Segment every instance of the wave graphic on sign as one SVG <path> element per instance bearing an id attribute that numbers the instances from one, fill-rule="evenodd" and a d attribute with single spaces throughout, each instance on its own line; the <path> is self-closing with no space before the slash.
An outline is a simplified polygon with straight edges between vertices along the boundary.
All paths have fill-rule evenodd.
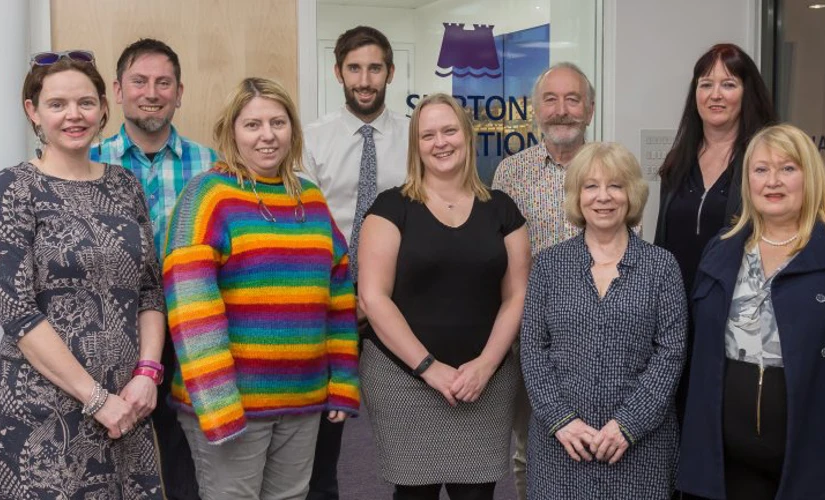
<path id="1" fill-rule="evenodd" d="M 464 30 L 464 23 L 443 23 L 445 29 L 437 65 L 441 70 L 436 69 L 435 74 L 441 77 L 455 76 L 461 78 L 469 77 L 478 78 L 483 77 L 500 78 L 502 74 L 494 39 L 493 34 L 494 25 L 473 24 L 473 30 Z"/>

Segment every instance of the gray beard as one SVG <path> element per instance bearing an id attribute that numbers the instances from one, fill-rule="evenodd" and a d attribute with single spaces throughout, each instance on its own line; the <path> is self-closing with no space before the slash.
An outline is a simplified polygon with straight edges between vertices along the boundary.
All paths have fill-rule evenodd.
<path id="1" fill-rule="evenodd" d="M 171 122 L 171 118 L 145 118 L 147 119 L 131 118 L 126 118 L 141 130 L 147 133 L 155 133 L 168 126 Z"/>
<path id="2" fill-rule="evenodd" d="M 571 136 L 564 134 L 557 134 L 549 130 L 549 127 L 548 130 L 544 131 L 544 135 L 549 139 L 550 143 L 557 144 L 561 146 L 569 146 L 583 142 L 586 132 L 586 128 L 577 130 L 577 133 Z"/>

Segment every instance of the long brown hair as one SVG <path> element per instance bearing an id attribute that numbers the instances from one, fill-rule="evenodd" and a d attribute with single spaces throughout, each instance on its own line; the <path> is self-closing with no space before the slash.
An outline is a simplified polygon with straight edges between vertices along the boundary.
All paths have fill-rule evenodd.
<path id="1" fill-rule="evenodd" d="M 659 171 L 665 189 L 672 190 L 686 177 L 704 139 L 703 124 L 696 101 L 696 92 L 698 80 L 711 72 L 717 61 L 721 61 L 727 72 L 743 81 L 743 92 L 737 137 L 731 152 L 731 159 L 744 152 L 752 136 L 763 127 L 777 122 L 777 117 L 770 95 L 754 61 L 737 45 L 728 43 L 714 44 L 695 64 L 683 112 L 672 149 L 666 157 Z"/>

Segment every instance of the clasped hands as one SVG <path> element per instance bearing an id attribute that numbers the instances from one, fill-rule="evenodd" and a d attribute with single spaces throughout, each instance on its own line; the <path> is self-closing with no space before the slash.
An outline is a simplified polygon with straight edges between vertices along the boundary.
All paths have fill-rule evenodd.
<path id="1" fill-rule="evenodd" d="M 436 360 L 420 377 L 431 387 L 441 393 L 451 406 L 456 406 L 459 401 L 469 403 L 475 402 L 480 396 L 497 367 L 481 357 L 478 357 L 456 368 Z"/>
<path id="2" fill-rule="evenodd" d="M 592 461 L 594 457 L 599 461 L 606 461 L 611 464 L 617 463 L 628 448 L 629 444 L 622 433 L 616 420 L 612 419 L 604 425 L 601 430 L 597 430 L 590 426 L 580 419 L 576 418 L 556 432 L 555 436 L 563 446 L 572 459 L 578 462 L 582 460 Z"/>
<path id="3" fill-rule="evenodd" d="M 108 437 L 112 439 L 119 439 L 130 432 L 140 421 L 149 416 L 156 406 L 157 398 L 157 388 L 151 378 L 139 375 L 132 378 L 126 385 L 119 394 L 109 394 L 104 405 L 98 412 L 94 414 L 94 418 L 108 430 Z"/>

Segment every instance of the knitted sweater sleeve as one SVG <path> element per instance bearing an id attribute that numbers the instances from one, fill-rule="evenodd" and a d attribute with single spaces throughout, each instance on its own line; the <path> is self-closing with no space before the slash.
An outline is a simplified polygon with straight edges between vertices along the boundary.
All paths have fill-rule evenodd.
<path id="1" fill-rule="evenodd" d="M 211 185 L 208 173 L 192 179 L 177 202 L 170 221 L 164 265 L 164 289 L 167 301 L 169 326 L 185 387 L 201 428 L 209 442 L 218 444 L 239 436 L 246 428 L 246 420 L 237 384 L 234 359 L 230 351 L 225 306 L 218 285 L 217 277 L 220 265 L 232 250 L 223 227 L 217 206 L 220 196 Z"/>
<path id="2" fill-rule="evenodd" d="M 352 415 L 357 415 L 360 403 L 358 373 L 358 336 L 356 328 L 356 301 L 352 282 L 349 275 L 347 248 L 346 240 L 330 217 L 333 241 L 333 262 L 330 283 L 330 300 L 327 315 L 327 329 L 326 348 L 330 366 L 330 377 L 328 389 L 328 410 L 342 410 Z"/>

